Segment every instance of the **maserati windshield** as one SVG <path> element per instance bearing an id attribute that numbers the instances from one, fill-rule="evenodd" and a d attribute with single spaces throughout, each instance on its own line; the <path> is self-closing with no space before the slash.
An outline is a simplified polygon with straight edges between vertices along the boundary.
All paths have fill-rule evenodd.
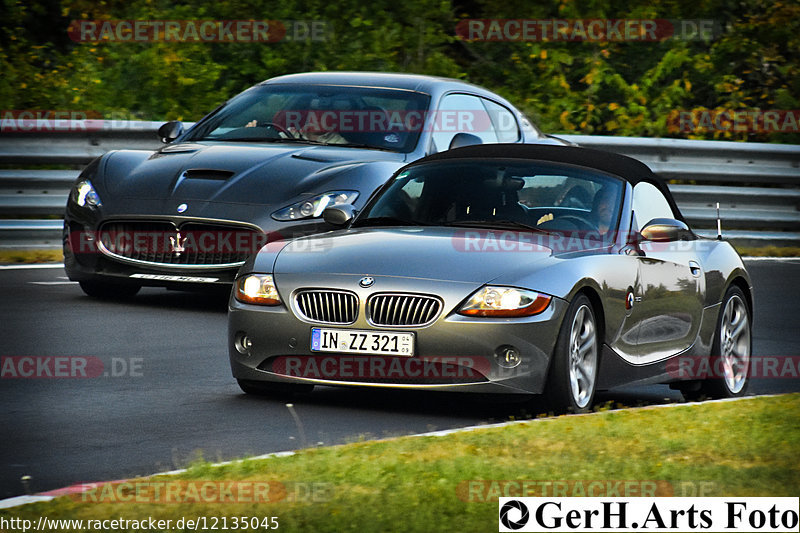
<path id="1" fill-rule="evenodd" d="M 186 141 L 233 141 L 296 142 L 380 149 L 401 152 L 411 152 L 415 147 L 427 116 L 430 97 L 425 94 L 407 90 L 321 85 L 301 85 L 282 84 L 257 86 L 237 96 L 208 117 L 194 129 Z"/>
<path id="2" fill-rule="evenodd" d="M 430 225 L 499 228 L 554 232 L 578 232 L 603 238 L 617 227 L 625 184 L 621 179 L 592 170 L 572 166 L 535 162 L 474 160 L 466 162 L 436 162 L 412 167 L 396 176 L 358 217 L 353 226 L 388 225 Z"/>

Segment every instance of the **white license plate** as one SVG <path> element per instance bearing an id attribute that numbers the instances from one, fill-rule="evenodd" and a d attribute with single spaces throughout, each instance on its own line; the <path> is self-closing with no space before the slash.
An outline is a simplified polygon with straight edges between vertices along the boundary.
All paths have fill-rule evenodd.
<path id="1" fill-rule="evenodd" d="M 410 357 L 414 355 L 414 333 L 406 333 L 379 331 L 335 329 L 319 328 L 312 328 L 311 345 L 311 351 L 324 352 L 355 353 L 396 356 L 406 356 Z"/>
<path id="2" fill-rule="evenodd" d="M 219 280 L 219 278 L 202 277 L 192 276 L 163 275 L 157 274 L 150 274 L 137 273 L 129 275 L 131 278 L 142 279 L 165 281 L 185 282 L 192 283 L 213 283 Z"/>

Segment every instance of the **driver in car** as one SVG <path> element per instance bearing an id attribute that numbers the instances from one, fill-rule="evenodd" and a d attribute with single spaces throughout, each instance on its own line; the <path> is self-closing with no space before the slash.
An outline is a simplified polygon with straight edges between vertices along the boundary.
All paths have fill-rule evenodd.
<path id="1" fill-rule="evenodd" d="M 293 127 L 289 127 L 289 132 L 296 138 L 329 144 L 345 144 L 349 142 L 339 133 L 333 129 L 325 130 L 322 123 L 309 119 L 299 131 Z"/>
<path id="2" fill-rule="evenodd" d="M 350 142 L 335 130 L 335 125 L 329 123 L 334 121 L 327 121 L 328 128 L 326 130 L 326 121 L 318 120 L 322 113 L 317 109 L 311 109 L 306 114 L 306 120 L 303 126 L 298 129 L 293 126 L 289 126 L 287 130 L 290 135 L 297 139 L 303 139 L 326 144 L 346 144 Z M 244 127 L 257 127 L 259 122 L 255 119 L 247 123 Z M 279 132 L 282 138 L 286 133 Z"/>
<path id="3" fill-rule="evenodd" d="M 600 234 L 604 234 L 609 231 L 614 213 L 615 199 L 615 194 L 611 187 L 605 186 L 600 189 L 595 195 L 592 204 L 592 215 Z"/>

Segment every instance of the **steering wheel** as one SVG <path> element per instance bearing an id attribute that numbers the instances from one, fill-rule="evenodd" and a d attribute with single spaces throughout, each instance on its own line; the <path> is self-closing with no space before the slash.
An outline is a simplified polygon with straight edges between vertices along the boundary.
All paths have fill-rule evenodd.
<path id="1" fill-rule="evenodd" d="M 586 189 L 578 185 L 573 186 L 564 190 L 558 197 L 554 203 L 555 206 L 570 207 L 578 207 L 585 208 L 589 206 L 590 200 Z"/>
<path id="2" fill-rule="evenodd" d="M 259 122 L 255 125 L 258 127 L 271 127 L 280 133 L 282 133 L 288 138 L 292 138 L 294 137 L 287 129 L 282 126 L 272 122 Z"/>
<path id="3" fill-rule="evenodd" d="M 564 215 L 557 218 L 556 221 L 568 220 L 572 222 L 577 225 L 579 230 L 588 230 L 592 231 L 598 229 L 597 226 L 590 221 L 580 216 L 576 215 Z"/>

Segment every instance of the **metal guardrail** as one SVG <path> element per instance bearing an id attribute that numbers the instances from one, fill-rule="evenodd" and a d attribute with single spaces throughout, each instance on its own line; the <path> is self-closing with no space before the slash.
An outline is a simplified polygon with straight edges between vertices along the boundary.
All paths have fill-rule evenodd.
<path id="1" fill-rule="evenodd" d="M 586 147 L 611 151 L 634 157 L 668 180 L 681 182 L 668 184 L 684 216 L 701 235 L 713 237 L 716 233 L 716 203 L 719 202 L 724 237 L 746 245 L 800 245 L 800 146 L 757 143 L 671 139 L 566 135 L 562 137 Z"/>
<path id="2" fill-rule="evenodd" d="M 711 141 L 570 135 L 558 136 L 586 147 L 621 153 L 640 160 L 671 182 L 670 187 L 685 217 L 700 234 L 715 235 L 716 205 L 719 201 L 725 237 L 746 244 L 800 244 L 800 145 L 784 145 Z M 62 216 L 69 189 L 79 173 L 77 169 L 103 153 L 115 149 L 156 149 L 162 146 L 155 133 L 162 122 L 107 121 L 94 123 L 99 129 L 79 129 L 73 124 L 29 123 L 31 132 L 0 131 L 0 164 L 4 166 L 73 165 L 77 170 L 0 170 L 0 248 L 60 246 Z"/>

